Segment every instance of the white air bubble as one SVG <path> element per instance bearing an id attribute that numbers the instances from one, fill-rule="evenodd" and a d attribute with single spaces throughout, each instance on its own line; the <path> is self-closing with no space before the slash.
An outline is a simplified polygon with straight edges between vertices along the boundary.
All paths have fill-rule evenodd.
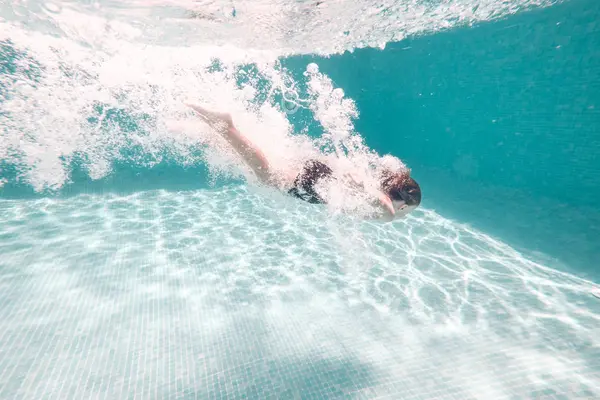
<path id="1" fill-rule="evenodd" d="M 51 2 L 46 2 L 45 4 L 44 2 L 44 7 L 48 12 L 56 14 L 60 13 L 62 9 L 61 6 L 58 5 Z"/>
<path id="2" fill-rule="evenodd" d="M 309 64 L 308 64 L 306 69 L 308 73 L 314 74 L 318 73 L 319 69 L 317 64 L 315 63 L 311 63 Z"/>
<path id="3" fill-rule="evenodd" d="M 339 88 L 337 88 L 333 90 L 332 95 L 334 99 L 340 100 L 344 97 L 344 93 L 343 89 Z"/>

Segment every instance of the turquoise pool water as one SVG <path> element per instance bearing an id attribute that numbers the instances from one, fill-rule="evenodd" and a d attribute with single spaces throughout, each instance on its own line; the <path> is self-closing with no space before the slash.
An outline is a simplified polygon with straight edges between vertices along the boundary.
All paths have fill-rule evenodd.
<path id="1" fill-rule="evenodd" d="M 600 395 L 598 268 L 600 211 L 594 199 L 600 194 L 599 139 L 600 6 L 590 0 L 564 2 L 389 2 L 374 11 L 364 2 L 292 5 L 282 2 L 204 4 L 190 21 L 183 2 L 26 3 L 0 6 L 0 156 L 0 398 L 211 399 L 590 399 Z M 339 215 L 336 209 L 312 206 L 253 184 L 226 151 L 206 148 L 212 134 L 177 107 L 183 94 L 233 110 L 237 122 L 275 158 L 290 159 L 315 144 L 325 149 L 342 144 L 360 159 L 367 153 L 355 141 L 359 138 L 380 154 L 390 153 L 406 162 L 423 187 L 423 206 L 404 220 L 386 224 Z M 167 118 L 192 124 L 176 134 L 165 128 Z M 209 45 L 231 45 L 223 50 Z"/>

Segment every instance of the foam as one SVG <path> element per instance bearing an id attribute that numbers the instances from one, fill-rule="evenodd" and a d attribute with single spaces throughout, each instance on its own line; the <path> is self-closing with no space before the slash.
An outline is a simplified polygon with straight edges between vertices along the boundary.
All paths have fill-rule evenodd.
<path id="1" fill-rule="evenodd" d="M 16 167 L 18 180 L 32 186 L 36 191 L 59 190 L 70 181 L 73 162 L 81 164 L 92 179 L 99 179 L 111 173 L 113 164 L 120 161 L 150 167 L 167 159 L 186 165 L 208 162 L 214 171 L 222 174 L 252 178 L 241 162 L 214 138 L 213 134 L 182 108 L 180 100 L 189 98 L 232 113 L 236 124 L 263 149 L 276 168 L 297 167 L 301 160 L 315 155 L 317 147 L 329 147 L 338 157 L 331 162 L 345 169 L 351 162 L 369 179 L 367 172 L 379 157 L 364 146 L 361 136 L 354 131 L 352 120 L 359 115 L 354 103 L 312 64 L 307 71 L 305 82 L 297 82 L 277 66 L 277 58 L 283 55 L 311 52 L 329 54 L 364 46 L 370 46 L 472 22 L 493 19 L 522 10 L 555 3 L 549 0 L 422 2 L 418 1 L 384 2 L 374 7 L 371 1 L 293 3 L 274 0 L 234 4 L 209 1 L 95 1 L 87 2 L 65 1 L 42 2 L 28 1 L 4 3 L 0 9 L 0 40 L 20 57 L 13 73 L 0 76 L 6 99 L 0 105 L 6 117 L 0 122 L 5 138 L 0 144 L 0 161 Z M 294 135 L 285 115 L 300 108 L 310 109 L 325 133 L 319 141 L 312 141 Z M 98 103 L 121 113 L 117 119 L 98 112 Z M 138 128 L 131 132 L 122 122 L 128 117 Z M 173 120 L 188 128 L 172 132 Z M 239 66 L 253 64 L 256 69 L 240 72 Z M 243 74 L 248 83 L 237 85 Z M 398 167 L 406 168 L 396 159 Z"/>
<path id="2" fill-rule="evenodd" d="M 247 103 L 252 96 L 252 90 L 236 87 L 235 77 L 230 76 L 234 67 L 243 61 L 243 55 L 234 61 L 230 57 L 221 58 L 224 71 L 213 73 L 205 72 L 220 54 L 229 50 L 196 49 L 137 47 L 121 40 L 106 41 L 103 49 L 90 49 L 73 41 L 29 32 L 9 24 L 2 24 L 0 31 L 0 40 L 10 40 L 19 51 L 25 50 L 35 64 L 23 63 L 14 74 L 1 76 L 0 81 L 9 91 L 8 99 L 0 105 L 9 117 L 2 120 L 3 129 L 7 132 L 7 140 L 0 147 L 0 159 L 19 165 L 22 178 L 37 190 L 58 189 L 68 182 L 70 170 L 69 160 L 81 154 L 91 177 L 100 178 L 110 173 L 112 163 L 123 158 L 123 151 L 138 146 L 146 157 L 148 167 L 159 161 L 168 153 L 183 165 L 203 160 L 191 155 L 200 142 L 209 142 L 214 135 L 186 111 L 181 102 L 184 98 L 193 97 L 236 114 L 236 123 L 250 132 L 256 132 L 259 118 L 270 115 L 270 133 L 262 141 L 269 141 L 274 136 L 285 137 L 289 129 L 287 120 L 267 110 L 257 115 L 246 112 Z M 97 103 L 119 111 L 139 125 L 137 131 L 130 131 L 114 118 L 108 122 L 106 115 L 98 114 Z M 194 124 L 194 135 L 175 135 L 167 129 L 167 123 L 173 120 Z M 27 73 L 33 68 L 39 75 L 32 79 Z M 232 164 L 231 160 L 220 165 L 225 169 Z M 270 152 L 277 152 L 281 148 L 274 147 Z M 135 164 L 137 159 L 126 160 Z"/>
<path id="3" fill-rule="evenodd" d="M 212 191 L 184 192 L 141 192 L 128 196 L 79 196 L 63 200 L 0 201 L 0 301 L 3 305 L 0 321 L 0 397 L 38 398 L 42 393 L 60 398 L 104 396 L 112 398 L 194 396 L 261 397 L 326 396 L 428 398 L 530 398 L 551 393 L 555 396 L 595 398 L 600 394 L 597 327 L 600 320 L 600 302 L 590 294 L 599 286 L 528 259 L 501 242 L 426 210 L 418 210 L 402 222 L 379 224 L 330 215 L 325 209 L 289 199 L 266 197 L 245 186 Z"/>
<path id="4" fill-rule="evenodd" d="M 100 47 L 92 50 L 74 41 L 26 31 L 14 25 L 6 24 L 0 30 L 0 37 L 9 40 L 18 51 L 26 51 L 16 63 L 16 73 L 0 77 L 9 94 L 1 106 L 8 117 L 2 121 L 8 139 L 0 148 L 0 159 L 18 167 L 19 178 L 37 191 L 58 190 L 68 183 L 73 162 L 80 162 L 93 180 L 110 174 L 114 163 L 122 160 L 133 166 L 152 167 L 165 159 L 186 165 L 207 162 L 215 172 L 254 179 L 239 158 L 205 125 L 182 104 L 182 100 L 191 98 L 232 113 L 236 126 L 265 152 L 273 168 L 284 172 L 299 168 L 304 160 L 318 155 L 317 148 L 329 148 L 332 168 L 348 169 L 350 164 L 357 166 L 367 182 L 375 183 L 374 175 L 365 174 L 380 156 L 364 146 L 362 138 L 354 130 L 352 120 L 357 117 L 356 106 L 313 63 L 307 67 L 307 91 L 299 91 L 290 77 L 273 62 L 251 60 L 257 72 L 238 72 L 239 65 L 251 61 L 245 53 L 238 51 L 221 58 L 230 49 L 188 48 L 149 46 L 139 47 L 114 36 L 107 36 Z M 293 133 L 278 96 L 292 92 L 298 100 L 298 106 L 310 109 L 323 128 L 323 135 L 316 140 Z M 339 197 L 330 202 L 333 210 L 368 208 L 363 198 Z M 237 82 L 242 74 L 250 83 L 240 86 Z M 217 57 L 220 67 L 212 71 Z M 118 116 L 108 116 L 107 109 Z M 264 94 L 265 100 L 255 100 Z"/>
<path id="5" fill-rule="evenodd" d="M 266 50 L 281 55 L 313 53 L 327 55 L 363 47 L 377 47 L 384 48 L 387 43 L 401 40 L 408 37 L 500 18 L 522 11 L 555 4 L 560 0 L 516 0 L 499 2 L 494 0 L 405 0 L 401 1 L 385 0 L 374 3 L 370 0 L 289 2 L 284 0 L 257 0 L 250 2 L 222 2 L 210 0 L 189 1 L 185 0 L 140 0 L 136 1 L 92 1 L 88 2 L 54 1 L 51 6 L 40 7 L 52 20 L 72 11 L 85 13 L 87 17 L 98 16 L 127 25 L 134 25 L 137 32 L 135 41 L 168 44 L 179 43 L 209 45 L 230 45 L 244 49 Z M 71 27 L 85 24 L 74 19 L 62 20 L 62 24 Z M 34 8 L 37 2 L 28 0 L 28 8 Z M 23 8 L 24 18 L 32 18 Z M 65 33 L 70 29 L 62 28 Z"/>

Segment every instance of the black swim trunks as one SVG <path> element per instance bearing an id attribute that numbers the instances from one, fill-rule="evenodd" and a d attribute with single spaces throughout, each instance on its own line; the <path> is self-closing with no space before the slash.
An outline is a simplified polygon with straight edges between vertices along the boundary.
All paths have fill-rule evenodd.
<path id="1" fill-rule="evenodd" d="M 310 160 L 305 163 L 303 170 L 298 175 L 294 181 L 293 186 L 288 192 L 291 195 L 298 198 L 313 204 L 322 204 L 326 202 L 319 196 L 315 190 L 315 186 L 320 179 L 330 178 L 332 175 L 332 171 L 328 166 L 321 162 L 316 160 Z"/>

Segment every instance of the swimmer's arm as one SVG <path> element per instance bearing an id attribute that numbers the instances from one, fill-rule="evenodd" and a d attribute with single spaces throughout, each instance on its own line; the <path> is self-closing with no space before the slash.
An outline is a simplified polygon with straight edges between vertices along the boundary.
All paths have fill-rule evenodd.
<path id="1" fill-rule="evenodd" d="M 230 114 L 211 111 L 203 107 L 198 104 L 190 102 L 185 102 L 184 104 L 192 109 L 203 119 L 212 127 L 220 131 L 235 128 Z"/>
<path id="2" fill-rule="evenodd" d="M 388 196 L 380 192 L 377 195 L 377 199 L 374 205 L 379 211 L 378 218 L 387 222 L 389 222 L 395 219 L 395 211 L 392 202 Z"/>
<path id="3" fill-rule="evenodd" d="M 267 182 L 272 179 L 269 162 L 263 152 L 241 133 L 237 129 L 233 123 L 232 118 L 230 114 L 211 111 L 195 103 L 184 103 L 191 108 L 212 127 L 218 131 L 229 143 L 261 180 Z"/>
<path id="4" fill-rule="evenodd" d="M 351 173 L 347 173 L 346 175 L 349 179 L 351 183 L 354 187 L 367 193 L 371 195 L 373 199 L 371 205 L 375 207 L 377 211 L 376 215 L 373 216 L 374 219 L 378 219 L 383 220 L 387 222 L 392 221 L 395 217 L 395 211 L 391 200 L 388 196 L 383 193 L 379 191 L 368 191 L 365 186 L 355 175 Z"/>

